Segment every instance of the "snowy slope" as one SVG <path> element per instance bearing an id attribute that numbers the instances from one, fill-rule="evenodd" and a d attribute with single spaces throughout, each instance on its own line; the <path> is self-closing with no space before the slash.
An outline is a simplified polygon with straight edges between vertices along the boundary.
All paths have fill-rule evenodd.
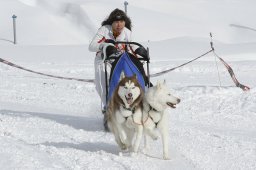
<path id="1" fill-rule="evenodd" d="M 192 2 L 188 0 L 179 1 L 159 0 L 161 1 L 149 0 L 129 0 L 128 13 L 131 18 L 133 23 L 134 37 L 135 41 L 143 42 L 169 39 L 186 36 L 202 38 L 208 38 L 209 31 L 214 33 L 216 40 L 228 43 L 255 42 L 256 37 L 255 32 L 256 25 L 250 18 L 256 15 L 254 8 L 256 2 L 252 0 L 246 0 L 242 1 L 232 0 L 220 1 L 222 0 L 195 0 Z M 88 44 L 100 24 L 114 8 L 124 8 L 123 1 L 117 0 L 108 0 L 107 3 L 103 0 L 91 1 L 93 0 L 57 0 L 53 1 L 47 0 L 13 0 L 5 1 L 1 0 L 0 10 L 5 11 L 0 14 L 1 23 L 0 21 L 0 44 L 8 44 L 13 41 L 12 24 L 12 20 L 11 16 L 14 14 L 18 16 L 17 21 L 17 40 L 19 44 L 61 45 L 66 44 Z"/>
<path id="2" fill-rule="evenodd" d="M 74 170 L 91 169 L 167 169 L 176 169 L 180 170 L 189 169 L 256 169 L 256 81 L 255 77 L 256 67 L 256 36 L 255 32 L 256 24 L 251 20 L 251 16 L 255 16 L 255 2 L 251 0 L 239 1 L 235 0 L 217 1 L 211 0 L 179 1 L 157 0 L 129 0 L 128 12 L 133 21 L 134 39 L 149 47 L 151 59 L 150 68 L 151 74 L 179 65 L 200 55 L 210 49 L 210 41 L 209 32 L 213 33 L 214 46 L 217 53 L 230 64 L 240 82 L 251 87 L 250 91 L 244 92 L 234 85 L 225 67 L 211 54 L 186 66 L 164 75 L 152 79 L 153 83 L 165 79 L 175 95 L 181 97 L 181 102 L 177 108 L 168 110 L 170 117 L 169 141 L 171 160 L 162 160 L 162 145 L 160 140 L 151 141 L 151 151 L 143 152 L 141 148 L 137 156 L 132 156 L 128 153 L 119 150 L 112 134 L 104 132 L 102 122 L 103 117 L 100 110 L 100 100 L 95 90 L 94 84 L 50 78 L 23 71 L 0 63 L 0 167 L 7 170 L 18 169 L 32 170 L 37 169 L 70 169 Z M 93 53 L 88 52 L 88 43 L 102 21 L 113 8 L 123 8 L 123 1 L 113 0 L 106 1 L 102 0 L 93 1 L 89 0 L 1 0 L 0 5 L 0 28 L 0 57 L 33 70 L 60 76 L 94 79 Z M 11 16 L 17 14 L 18 45 L 12 45 Z"/>
<path id="3" fill-rule="evenodd" d="M 158 79 L 167 79 L 170 88 L 174 88 L 174 93 L 181 98 L 182 102 L 176 110 L 170 110 L 170 143 L 171 161 L 161 161 L 161 141 L 151 142 L 152 150 L 145 155 L 141 150 L 137 157 L 131 157 L 127 152 L 121 155 L 112 135 L 103 131 L 102 118 L 100 111 L 100 102 L 95 91 L 93 84 L 89 84 L 71 81 L 58 80 L 20 71 L 1 64 L 0 104 L 0 116 L 1 124 L 0 128 L 1 154 L 2 159 L 0 165 L 6 169 L 100 169 L 219 169 L 255 169 L 255 151 L 256 147 L 255 124 L 256 118 L 255 77 L 243 76 L 243 82 L 252 87 L 251 92 L 244 92 L 234 86 L 224 68 L 220 71 L 225 75 L 222 80 L 222 87 L 218 87 L 217 73 L 213 62 L 202 61 L 186 67 L 159 78 L 153 79 L 153 83 Z M 26 62 L 22 63 L 40 71 L 54 74 L 79 77 L 83 73 L 91 75 L 94 66 L 88 64 L 77 64 L 73 59 L 68 63 L 63 62 L 53 63 L 37 63 Z M 241 62 L 233 63 L 234 68 L 242 67 L 238 75 L 250 72 L 255 72 L 255 62 Z M 154 63 L 154 70 L 159 68 L 164 64 Z M 172 61 L 164 62 L 170 66 L 178 64 Z"/>

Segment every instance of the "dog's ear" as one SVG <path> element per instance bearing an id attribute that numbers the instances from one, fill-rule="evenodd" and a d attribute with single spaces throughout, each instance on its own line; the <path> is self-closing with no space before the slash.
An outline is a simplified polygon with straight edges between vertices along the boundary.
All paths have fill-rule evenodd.
<path id="1" fill-rule="evenodd" d="M 158 81 L 157 82 L 157 86 L 156 84 L 157 89 L 161 89 L 162 85 L 162 83 Z"/>
<path id="2" fill-rule="evenodd" d="M 125 78 L 125 74 L 123 70 L 120 75 L 120 77 L 119 81 L 120 81 Z"/>
<path id="3" fill-rule="evenodd" d="M 166 83 L 166 80 L 162 81 L 164 82 L 160 81 L 157 81 L 157 89 L 162 89 L 164 85 L 165 87 Z"/>

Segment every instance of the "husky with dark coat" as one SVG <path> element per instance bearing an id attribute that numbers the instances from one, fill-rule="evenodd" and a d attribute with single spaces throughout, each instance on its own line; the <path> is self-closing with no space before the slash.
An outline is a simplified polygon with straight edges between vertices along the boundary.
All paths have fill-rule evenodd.
<path id="1" fill-rule="evenodd" d="M 130 77 L 126 77 L 122 72 L 120 79 L 120 81 L 116 88 L 110 101 L 109 102 L 107 110 L 107 120 L 108 126 L 110 130 L 114 135 L 117 143 L 122 150 L 128 149 L 136 153 L 138 150 L 143 133 L 143 126 L 141 122 L 142 116 L 143 99 L 144 93 L 140 85 L 137 80 L 136 75 Z M 134 139 L 134 144 L 133 142 Z"/>
<path id="2" fill-rule="evenodd" d="M 162 83 L 157 83 L 157 85 L 148 89 L 149 90 L 145 93 L 143 105 L 143 120 L 147 120 L 143 123 L 144 128 L 145 138 L 145 144 L 146 149 L 149 149 L 147 141 L 147 135 L 151 136 L 154 140 L 158 138 L 158 133 L 156 133 L 157 128 L 158 129 L 160 133 L 162 138 L 163 148 L 163 158 L 165 159 L 169 159 L 169 155 L 168 138 L 169 138 L 168 131 L 168 123 L 169 119 L 168 118 L 168 114 L 166 111 L 167 107 L 176 108 L 176 104 L 180 103 L 180 99 L 172 95 L 166 85 L 165 81 Z"/>

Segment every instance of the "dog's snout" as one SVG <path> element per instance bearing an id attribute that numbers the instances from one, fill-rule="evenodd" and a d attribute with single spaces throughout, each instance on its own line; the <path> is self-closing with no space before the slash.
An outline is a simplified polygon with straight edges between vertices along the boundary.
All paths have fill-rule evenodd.
<path id="1" fill-rule="evenodd" d="M 132 93 L 128 93 L 128 97 L 132 97 Z"/>
<path id="2" fill-rule="evenodd" d="M 179 99 L 177 99 L 177 103 L 180 103 L 181 100 Z"/>

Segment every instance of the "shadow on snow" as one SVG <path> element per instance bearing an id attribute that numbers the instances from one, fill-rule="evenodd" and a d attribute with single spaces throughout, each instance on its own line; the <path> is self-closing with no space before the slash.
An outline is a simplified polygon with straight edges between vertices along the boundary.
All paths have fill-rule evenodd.
<path id="1" fill-rule="evenodd" d="M 21 117 L 26 117 L 30 116 L 33 117 L 37 117 L 54 121 L 61 124 L 70 126 L 76 129 L 82 129 L 86 131 L 103 131 L 103 124 L 102 119 L 86 117 L 72 116 L 68 115 L 52 114 L 47 113 L 31 112 L 16 111 L 8 110 L 0 110 L 0 114 L 5 115 Z"/>

